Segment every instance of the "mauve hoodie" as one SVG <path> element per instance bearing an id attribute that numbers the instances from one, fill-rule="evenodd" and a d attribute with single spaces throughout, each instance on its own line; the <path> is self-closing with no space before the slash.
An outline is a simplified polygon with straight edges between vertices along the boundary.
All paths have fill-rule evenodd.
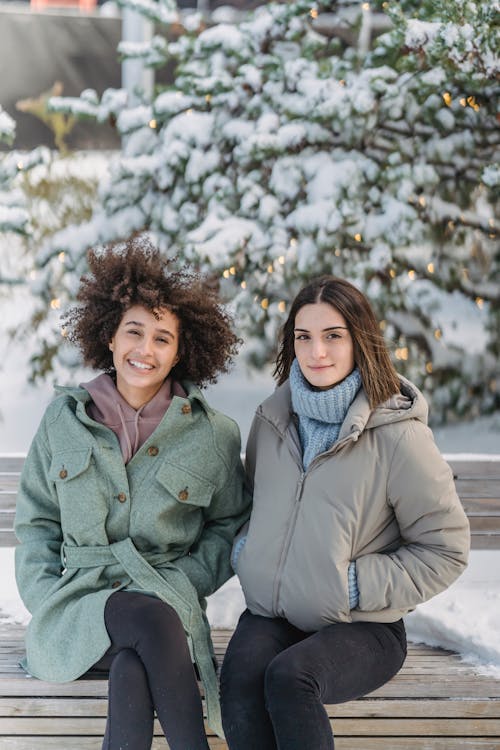
<path id="1" fill-rule="evenodd" d="M 113 430 L 119 439 L 120 446 L 125 465 L 129 462 L 133 456 L 150 436 L 158 425 L 171 403 L 173 396 L 186 397 L 186 393 L 180 384 L 169 377 L 164 382 L 160 389 L 151 400 L 136 410 L 121 396 L 112 377 L 106 374 L 102 374 L 87 383 L 81 383 L 81 387 L 85 388 L 93 399 L 87 406 L 87 412 L 91 418 Z"/>

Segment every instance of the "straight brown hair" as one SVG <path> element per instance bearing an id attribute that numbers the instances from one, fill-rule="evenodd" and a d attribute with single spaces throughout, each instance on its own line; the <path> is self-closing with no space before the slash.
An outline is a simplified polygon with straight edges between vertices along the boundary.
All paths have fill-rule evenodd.
<path id="1" fill-rule="evenodd" d="M 294 345 L 294 331 L 296 315 L 303 306 L 323 302 L 331 305 L 344 317 L 353 340 L 355 363 L 360 372 L 364 389 L 371 407 L 374 408 L 399 392 L 399 378 L 390 358 L 389 352 L 380 330 L 379 325 L 370 303 L 364 294 L 350 282 L 333 276 L 325 275 L 312 280 L 297 295 L 292 303 L 288 317 L 282 329 L 274 374 L 279 386 L 288 379 L 291 366 L 295 356 Z"/>

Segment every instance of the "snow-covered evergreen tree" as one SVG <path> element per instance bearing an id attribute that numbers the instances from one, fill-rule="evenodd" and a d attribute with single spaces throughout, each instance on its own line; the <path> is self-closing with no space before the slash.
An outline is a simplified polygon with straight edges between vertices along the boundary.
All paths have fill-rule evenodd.
<path id="1" fill-rule="evenodd" d="M 114 120 L 125 146 L 112 164 L 110 178 L 100 186 L 100 205 L 89 222 L 57 233 L 40 251 L 37 264 L 46 270 L 60 252 L 65 251 L 67 272 L 60 281 L 57 298 L 70 301 L 89 245 L 125 237 L 135 230 L 151 230 L 164 250 L 220 279 L 221 293 L 234 304 L 241 333 L 250 342 L 249 355 L 256 365 L 270 358 L 290 300 L 306 279 L 321 273 L 333 273 L 356 282 L 372 299 L 401 370 L 424 388 L 432 400 L 434 419 L 489 411 L 500 406 L 500 288 L 497 210 L 500 168 L 494 157 L 499 141 L 495 108 L 500 67 L 497 55 L 500 4 L 453 0 L 354 2 L 297 1 L 260 7 L 251 18 L 233 26 L 223 24 L 200 30 L 200 18 L 192 17 L 184 34 L 171 43 L 157 36 L 149 46 L 122 47 L 121 54 L 143 58 L 150 66 L 175 61 L 175 84 L 131 108 L 124 91 L 84 92 L 79 99 L 53 100 L 54 108 L 104 121 Z M 175 4 L 167 0 L 122 0 L 157 21 L 170 24 L 175 16 Z M 484 317 L 486 340 L 472 351 L 459 335 L 465 319 L 474 312 Z M 317 32 L 328 26 L 347 29 L 352 40 Z M 47 288 L 39 292 L 46 305 L 54 291 L 47 273 Z M 378 36 L 372 33 L 383 17 L 388 30 Z"/>

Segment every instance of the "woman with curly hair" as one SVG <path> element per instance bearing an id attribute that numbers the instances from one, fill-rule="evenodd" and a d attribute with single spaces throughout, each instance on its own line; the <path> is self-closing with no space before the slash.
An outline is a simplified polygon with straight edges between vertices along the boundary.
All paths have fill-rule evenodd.
<path id="1" fill-rule="evenodd" d="M 41 680 L 72 681 L 91 669 L 109 671 L 109 704 L 103 749 L 150 750 L 155 711 L 171 750 L 208 750 L 196 672 L 203 683 L 209 724 L 221 735 L 214 655 L 205 610 L 205 598 L 231 577 L 230 555 L 233 536 L 248 516 L 248 500 L 243 491 L 239 430 L 233 421 L 209 407 L 198 387 L 226 371 L 239 343 L 230 326 L 230 318 L 200 279 L 183 271 L 169 272 L 167 260 L 146 241 L 136 240 L 89 253 L 90 274 L 82 278 L 77 305 L 65 317 L 69 338 L 79 346 L 86 364 L 104 372 L 80 387 L 59 387 L 43 418 L 24 465 L 16 510 L 16 577 L 21 597 L 32 615 L 26 638 L 26 669 Z"/>

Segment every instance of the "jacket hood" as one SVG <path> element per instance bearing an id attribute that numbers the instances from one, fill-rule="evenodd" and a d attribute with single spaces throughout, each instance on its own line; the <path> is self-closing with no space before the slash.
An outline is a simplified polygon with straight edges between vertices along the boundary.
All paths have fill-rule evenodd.
<path id="1" fill-rule="evenodd" d="M 394 395 L 389 400 L 372 410 L 369 404 L 365 391 L 361 388 L 350 407 L 347 413 L 339 435 L 339 440 L 353 433 L 360 433 L 367 429 L 371 429 L 386 424 L 415 419 L 427 425 L 428 408 L 427 403 L 423 395 L 416 386 L 399 374 L 400 386 L 400 393 Z M 267 420 L 283 437 L 294 417 L 291 401 L 290 386 L 288 379 L 271 394 L 257 409 L 257 416 Z"/>

